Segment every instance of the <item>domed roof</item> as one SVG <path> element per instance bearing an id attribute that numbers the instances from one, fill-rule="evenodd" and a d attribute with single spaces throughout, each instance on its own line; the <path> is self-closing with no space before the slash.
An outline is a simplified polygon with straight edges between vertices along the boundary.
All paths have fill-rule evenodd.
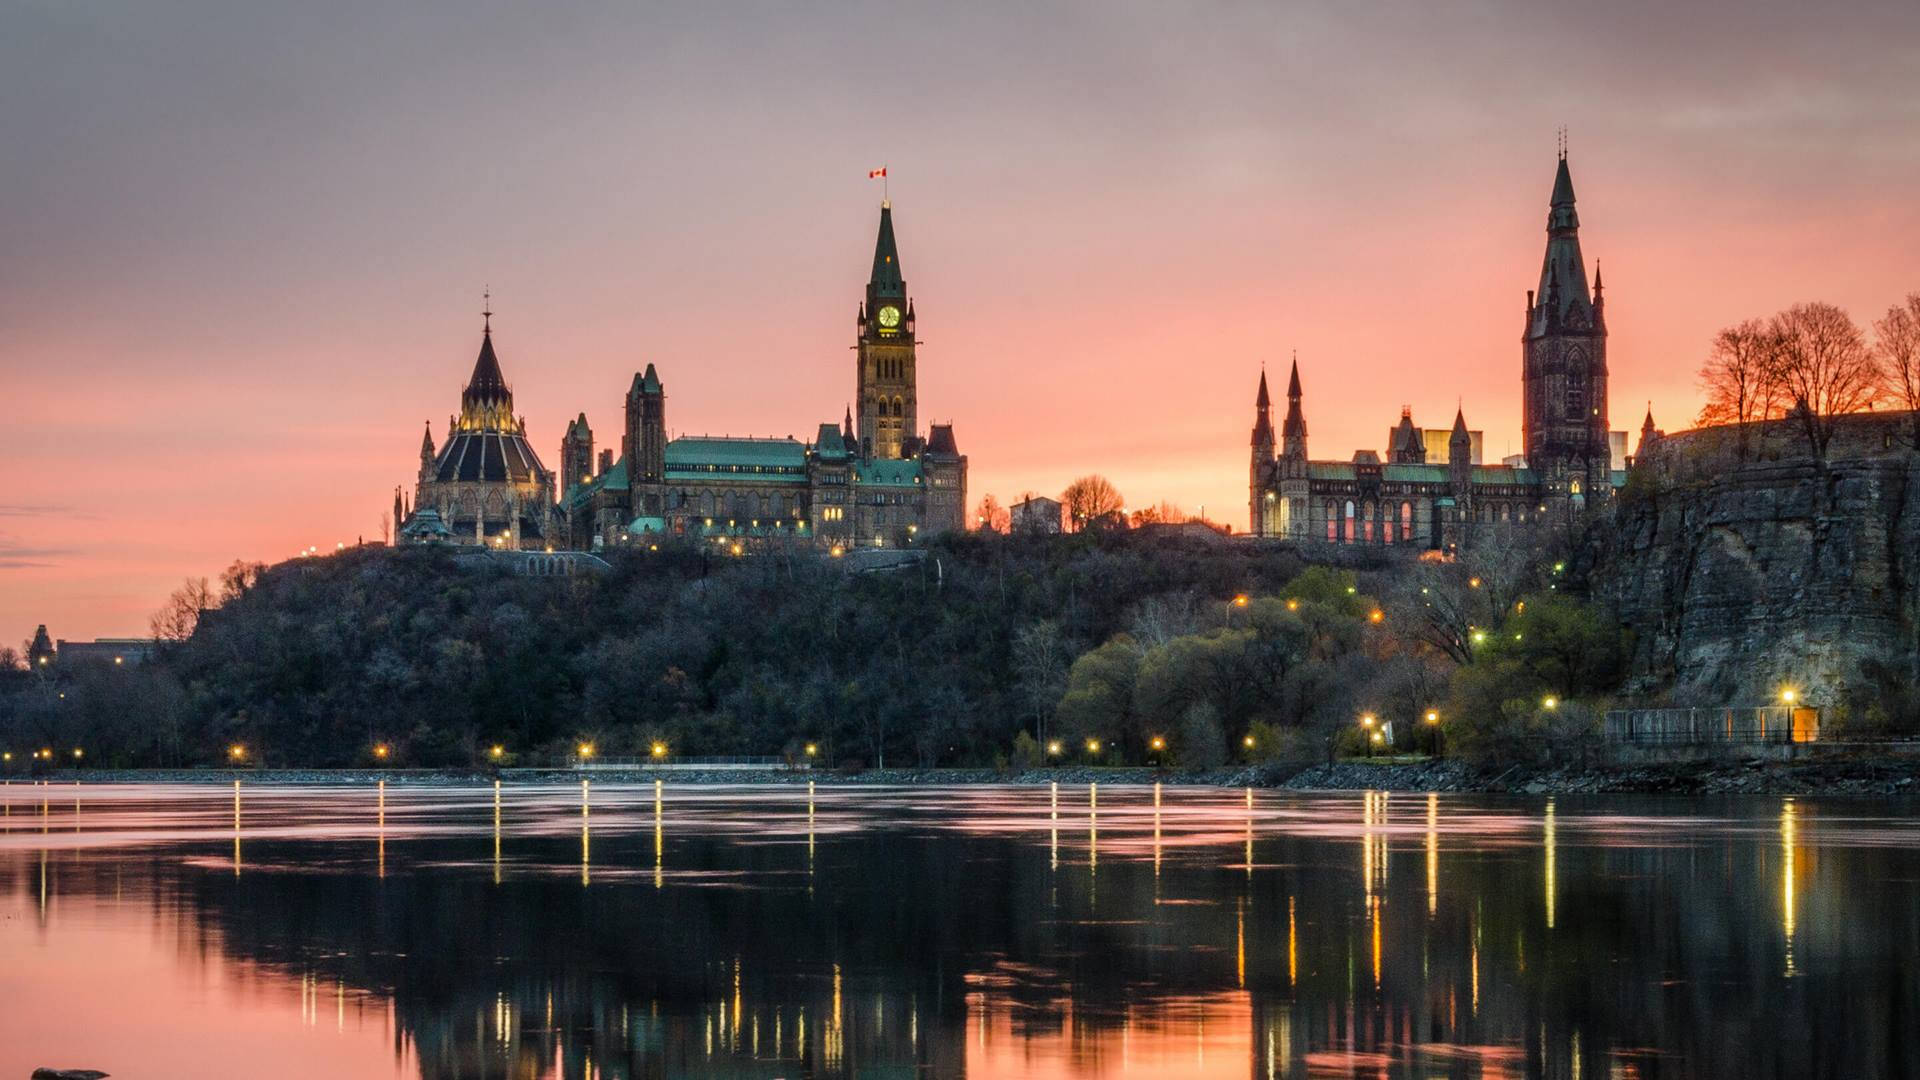
<path id="1" fill-rule="evenodd" d="M 439 481 L 535 482 L 547 472 L 524 435 L 517 431 L 483 430 L 457 430 L 446 441 L 436 462 L 435 477 Z"/>

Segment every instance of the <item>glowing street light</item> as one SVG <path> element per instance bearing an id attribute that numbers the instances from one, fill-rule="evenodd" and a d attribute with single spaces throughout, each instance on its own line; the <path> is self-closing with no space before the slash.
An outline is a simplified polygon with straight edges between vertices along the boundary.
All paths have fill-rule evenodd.
<path id="1" fill-rule="evenodd" d="M 76 747 L 72 750 L 72 756 L 77 761 L 84 757 L 84 752 L 82 748 Z"/>
<path id="2" fill-rule="evenodd" d="M 590 742 L 581 742 L 577 747 L 577 754 L 582 760 L 589 759 L 594 755 L 595 749 L 594 745 Z"/>
<path id="3" fill-rule="evenodd" d="M 1430 725 L 1437 725 L 1440 720 L 1440 716 L 1437 710 L 1428 709 L 1425 715 L 1425 721 Z"/>
<path id="4" fill-rule="evenodd" d="M 1250 733 L 1243 737 L 1242 743 L 1245 748 L 1250 750 L 1254 748 L 1256 744 L 1255 737 Z"/>
<path id="5" fill-rule="evenodd" d="M 1289 612 L 1297 612 L 1299 609 L 1299 600 L 1295 598 L 1289 598 L 1286 602 L 1286 607 Z"/>
<path id="6" fill-rule="evenodd" d="M 817 755 L 817 745 L 810 742 L 805 745 L 804 750 L 805 756 L 811 758 Z"/>
<path id="7" fill-rule="evenodd" d="M 1542 701 L 1543 707 L 1549 710 L 1557 709 L 1559 702 L 1559 698 L 1552 696 L 1545 696 Z"/>
<path id="8" fill-rule="evenodd" d="M 496 744 L 490 747 L 488 753 L 491 760 L 498 761 L 504 757 L 505 750 L 502 745 Z"/>
<path id="9" fill-rule="evenodd" d="M 650 747 L 651 756 L 657 759 L 666 757 L 668 749 L 666 743 L 655 741 Z"/>
<path id="10" fill-rule="evenodd" d="M 1249 597 L 1245 594 L 1238 594 L 1233 597 L 1232 602 L 1233 606 L 1241 608 L 1245 608 L 1249 603 Z"/>
<path id="11" fill-rule="evenodd" d="M 244 745 L 239 743 L 235 743 L 229 747 L 228 753 L 230 760 L 237 763 L 245 760 L 246 754 L 246 749 Z"/>
<path id="12" fill-rule="evenodd" d="M 1051 756 L 1058 756 L 1063 753 L 1063 744 L 1059 741 L 1050 741 L 1047 745 L 1047 753 Z"/>
<path id="13" fill-rule="evenodd" d="M 391 751 L 389 746 L 384 743 L 378 743 L 373 748 L 373 752 L 376 758 L 383 761 L 389 757 Z"/>
<path id="14" fill-rule="evenodd" d="M 1365 713 L 1360 718 L 1360 722 L 1363 727 L 1371 729 L 1376 722 L 1376 717 L 1371 713 Z"/>
<path id="15" fill-rule="evenodd" d="M 1377 608 L 1371 610 L 1368 617 L 1370 622 L 1376 624 L 1383 622 L 1384 618 L 1384 612 Z"/>
<path id="16" fill-rule="evenodd" d="M 1086 741 L 1086 748 L 1089 754 L 1096 754 L 1100 751 L 1101 745 L 1100 740 L 1091 738 Z"/>
<path id="17" fill-rule="evenodd" d="M 1472 641 L 1476 644 L 1484 643 L 1486 639 L 1486 634 L 1484 631 L 1476 630 L 1471 633 Z"/>
<path id="18" fill-rule="evenodd" d="M 1160 751 L 1165 749 L 1165 741 L 1163 737 L 1155 736 L 1150 739 L 1150 748 L 1155 751 Z"/>
<path id="19" fill-rule="evenodd" d="M 1791 687 L 1781 689 L 1779 697 L 1783 704 L 1789 705 L 1793 705 L 1797 698 L 1797 692 Z"/>

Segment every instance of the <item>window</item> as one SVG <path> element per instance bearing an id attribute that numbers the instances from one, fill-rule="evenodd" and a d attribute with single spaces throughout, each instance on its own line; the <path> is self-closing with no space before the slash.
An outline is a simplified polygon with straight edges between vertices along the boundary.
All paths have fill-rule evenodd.
<path id="1" fill-rule="evenodd" d="M 1581 415 L 1585 410 L 1585 402 L 1584 387 L 1577 382 L 1570 382 L 1566 390 L 1566 410 L 1568 418 Z"/>
<path id="2" fill-rule="evenodd" d="M 1410 501 L 1403 501 L 1400 512 L 1401 526 L 1401 540 L 1406 541 L 1414 540 L 1413 508 Z"/>
<path id="3" fill-rule="evenodd" d="M 1342 537 L 1343 541 L 1347 543 L 1355 542 L 1355 506 L 1352 500 L 1345 501 Z"/>
<path id="4" fill-rule="evenodd" d="M 1326 506 L 1326 516 L 1327 542 L 1332 543 L 1338 541 L 1338 522 L 1335 505 L 1329 502 Z"/>

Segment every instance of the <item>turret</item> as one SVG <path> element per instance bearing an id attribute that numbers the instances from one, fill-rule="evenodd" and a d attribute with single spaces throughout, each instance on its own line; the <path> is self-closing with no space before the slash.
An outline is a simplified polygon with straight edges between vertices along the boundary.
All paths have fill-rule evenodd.
<path id="1" fill-rule="evenodd" d="M 1288 391 L 1289 407 L 1282 426 L 1282 455 L 1289 460 L 1304 462 L 1307 457 L 1307 429 L 1302 406 L 1303 397 L 1296 356 L 1292 363 Z"/>
<path id="2" fill-rule="evenodd" d="M 1251 444 L 1256 460 L 1272 459 L 1275 441 L 1270 415 L 1270 396 L 1265 373 L 1262 369 L 1258 385 L 1256 399 L 1256 416 L 1251 435 Z"/>
<path id="3" fill-rule="evenodd" d="M 420 455 L 419 481 L 424 483 L 433 479 L 435 472 L 435 448 L 431 433 L 430 421 L 426 421 Z"/>
<path id="4" fill-rule="evenodd" d="M 560 453 L 561 477 L 560 489 L 563 494 L 588 481 L 593 476 L 594 450 L 594 437 L 583 411 L 569 423 L 561 444 Z"/>
<path id="5" fill-rule="evenodd" d="M 1558 157 L 1546 228 L 1548 235 L 1536 293 L 1531 296 L 1523 341 L 1523 441 L 1526 461 L 1548 494 L 1569 496 L 1610 490 L 1611 453 L 1608 438 L 1608 377 L 1603 287 L 1596 269 L 1594 285 L 1589 290 L 1580 243 L 1579 221 L 1568 161 L 1563 147 Z"/>
<path id="6" fill-rule="evenodd" d="M 44 624 L 40 624 L 37 628 L 34 636 L 28 647 L 27 660 L 31 670 L 41 671 L 50 666 L 55 656 L 55 649 Z"/>
<path id="7" fill-rule="evenodd" d="M 857 327 L 856 354 L 856 396 L 861 404 L 857 432 L 862 452 L 881 459 L 896 459 L 913 455 L 919 445 L 917 418 L 917 379 L 914 331 L 915 309 L 905 286 L 889 203 L 883 202 L 870 275 Z"/>
<path id="8" fill-rule="evenodd" d="M 664 413 L 665 405 L 664 386 L 651 362 L 644 371 L 636 374 L 626 399 L 626 430 L 623 451 L 627 462 L 628 480 L 631 485 L 656 484 L 664 480 L 664 453 L 666 441 Z"/>
<path id="9" fill-rule="evenodd" d="M 1470 485 L 1472 464 L 1472 444 L 1471 437 L 1464 420 L 1463 410 L 1457 409 L 1448 444 L 1448 461 L 1450 481 L 1458 493 Z"/>

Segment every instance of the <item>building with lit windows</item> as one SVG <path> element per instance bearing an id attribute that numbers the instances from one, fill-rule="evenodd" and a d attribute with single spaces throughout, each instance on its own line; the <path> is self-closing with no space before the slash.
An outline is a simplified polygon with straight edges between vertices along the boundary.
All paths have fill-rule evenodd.
<path id="1" fill-rule="evenodd" d="M 1251 442 L 1250 525 L 1255 536 L 1344 544 L 1402 544 L 1442 550 L 1470 540 L 1476 528 L 1555 512 L 1568 513 L 1608 498 L 1625 482 L 1625 434 L 1608 430 L 1605 303 L 1598 269 L 1589 290 L 1579 242 L 1574 192 L 1564 151 L 1560 154 L 1549 210 L 1546 250 L 1537 290 L 1528 290 L 1522 335 L 1524 455 L 1493 466 L 1480 461 L 1480 433 L 1468 430 L 1462 408 L 1446 431 L 1416 427 L 1408 408 L 1389 432 L 1386 455 L 1360 449 L 1347 461 L 1309 459 L 1300 367 L 1296 360 L 1289 377 L 1287 410 L 1276 441 L 1265 373 L 1260 374 Z"/>

